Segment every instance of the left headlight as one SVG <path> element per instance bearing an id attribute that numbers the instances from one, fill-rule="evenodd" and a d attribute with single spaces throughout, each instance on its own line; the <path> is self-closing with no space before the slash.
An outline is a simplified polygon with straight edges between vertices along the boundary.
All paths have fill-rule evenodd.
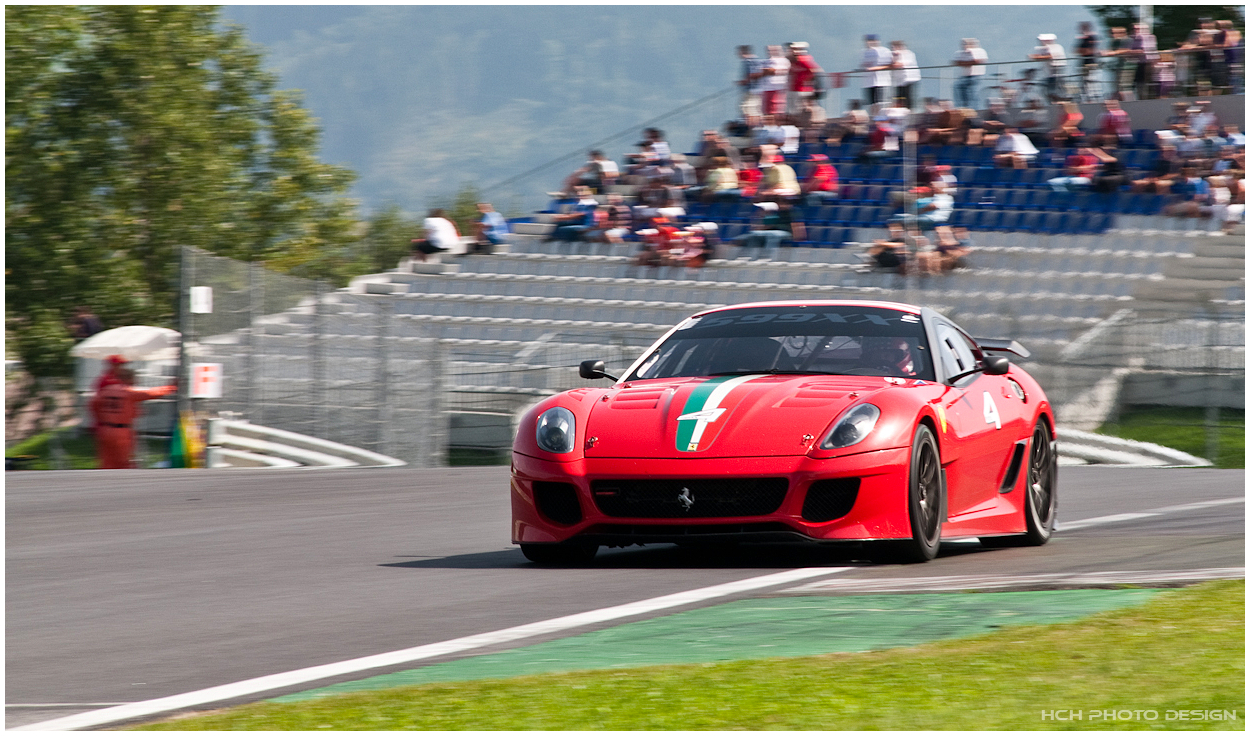
<path id="1" fill-rule="evenodd" d="M 536 430 L 536 440 L 539 447 L 546 451 L 559 454 L 572 452 L 574 448 L 575 434 L 575 419 L 573 413 L 564 407 L 554 407 L 542 413 L 538 419 Z"/>
<path id="2" fill-rule="evenodd" d="M 880 409 L 873 404 L 861 404 L 846 412 L 835 424 L 824 440 L 820 443 L 820 449 L 828 450 L 845 448 L 858 443 L 867 437 L 874 428 L 880 416 Z"/>

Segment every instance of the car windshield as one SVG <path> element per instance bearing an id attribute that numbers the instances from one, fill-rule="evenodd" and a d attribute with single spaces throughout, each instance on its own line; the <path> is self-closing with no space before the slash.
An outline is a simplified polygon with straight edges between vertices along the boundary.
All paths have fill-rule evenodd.
<path id="1" fill-rule="evenodd" d="M 812 305 L 755 307 L 717 312 L 687 320 L 644 360 L 626 380 L 760 373 L 886 376 L 935 380 L 932 359 L 918 314 L 880 307 Z"/>

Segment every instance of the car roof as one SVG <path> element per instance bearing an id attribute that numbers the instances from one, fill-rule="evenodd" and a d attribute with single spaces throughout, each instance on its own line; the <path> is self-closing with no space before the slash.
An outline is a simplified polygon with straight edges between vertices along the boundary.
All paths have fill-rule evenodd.
<path id="1" fill-rule="evenodd" d="M 775 301 L 755 302 L 731 305 L 704 310 L 691 316 L 696 317 L 718 312 L 750 308 L 790 306 L 847 306 L 889 309 L 915 314 L 921 314 L 921 307 L 896 302 L 868 300 L 783 300 Z"/>

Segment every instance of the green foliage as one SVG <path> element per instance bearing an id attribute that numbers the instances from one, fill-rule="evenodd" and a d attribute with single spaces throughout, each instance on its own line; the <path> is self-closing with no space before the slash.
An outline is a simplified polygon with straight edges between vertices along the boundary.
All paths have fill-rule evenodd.
<path id="1" fill-rule="evenodd" d="M 1216 425 L 1208 427 L 1207 409 L 1198 407 L 1134 406 L 1123 409 L 1115 420 L 1101 426 L 1097 432 L 1119 437 L 1158 444 L 1212 460 L 1219 468 L 1245 468 L 1245 429 L 1244 410 L 1220 408 Z M 1208 457 L 1208 442 L 1211 438 L 1215 440 L 1216 458 Z"/>
<path id="2" fill-rule="evenodd" d="M 316 160 L 318 129 L 295 93 L 274 91 L 274 79 L 238 28 L 220 29 L 218 9 L 200 6 L 26 6 L 6 6 L 6 325 L 18 342 L 19 355 L 33 375 L 58 375 L 69 371 L 62 326 L 76 305 L 90 306 L 110 327 L 133 323 L 171 324 L 175 313 L 179 245 L 189 245 L 234 258 L 265 261 L 272 268 L 318 279 L 341 273 L 345 248 L 356 236 L 354 204 L 343 196 L 354 174 Z"/>
<path id="3" fill-rule="evenodd" d="M 355 693 L 290 704 L 262 703 L 144 726 L 140 730 L 822 730 L 842 730 L 1245 729 L 1244 581 L 1235 579 L 1160 594 L 1143 606 L 1103 613 L 1077 622 L 1038 626 L 1010 626 L 991 634 L 887 651 L 527 676 L 504 680 L 461 682 Z M 1183 721 L 1165 719 L 1167 709 L 1237 710 L 1236 721 Z M 1088 718 L 1091 710 L 1155 709 L 1157 719 L 1110 722 Z M 1082 721 L 1042 721 L 1042 713 L 1059 709 L 1083 710 Z"/>
<path id="4" fill-rule="evenodd" d="M 350 263 L 353 275 L 379 272 L 396 267 L 399 260 L 411 252 L 411 240 L 421 236 L 421 222 L 405 215 L 396 204 L 389 204 L 374 213 L 367 222 L 364 235 L 353 247 Z"/>
<path id="5" fill-rule="evenodd" d="M 478 189 L 471 185 L 462 185 L 452 201 L 448 204 L 445 200 L 437 205 L 445 210 L 446 217 L 455 223 L 459 233 L 463 236 L 471 235 L 475 232 L 474 227 L 480 217 L 475 205 L 481 201 Z"/>
<path id="6" fill-rule="evenodd" d="M 1244 6 L 1166 5 L 1153 5 L 1152 9 L 1153 21 L 1153 31 L 1160 49 L 1176 48 L 1187 39 L 1191 31 L 1198 28 L 1200 18 L 1209 17 L 1215 20 L 1232 20 L 1244 35 Z M 1133 24 L 1138 20 L 1138 5 L 1093 5 L 1087 7 L 1091 13 L 1100 19 L 1104 27 L 1105 37 L 1110 37 L 1110 27 L 1124 27 L 1131 36 Z"/>

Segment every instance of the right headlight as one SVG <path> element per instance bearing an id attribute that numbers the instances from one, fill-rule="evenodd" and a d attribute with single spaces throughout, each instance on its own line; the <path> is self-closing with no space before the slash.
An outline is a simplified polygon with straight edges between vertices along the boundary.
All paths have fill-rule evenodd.
<path id="1" fill-rule="evenodd" d="M 851 446 L 865 439 L 874 428 L 880 416 L 880 409 L 873 404 L 860 404 L 845 412 L 840 419 L 836 422 L 819 447 L 826 450 L 839 449 Z"/>
<path id="2" fill-rule="evenodd" d="M 573 452 L 575 439 L 575 418 L 571 411 L 562 407 L 554 407 L 542 413 L 538 419 L 536 429 L 536 440 L 539 447 L 546 451 L 558 454 Z"/>

